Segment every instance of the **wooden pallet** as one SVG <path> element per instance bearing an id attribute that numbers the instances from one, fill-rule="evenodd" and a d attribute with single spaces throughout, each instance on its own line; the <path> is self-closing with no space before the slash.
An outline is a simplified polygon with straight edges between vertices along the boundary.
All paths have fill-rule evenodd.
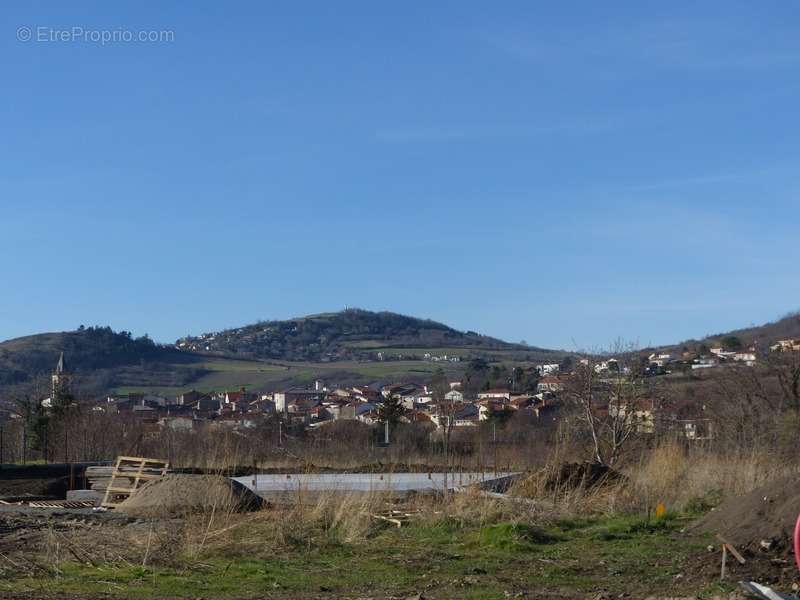
<path id="1" fill-rule="evenodd" d="M 170 463 L 163 460 L 138 457 L 119 456 L 111 476 L 110 482 L 105 491 L 105 495 L 101 507 L 114 508 L 135 493 L 139 488 L 141 483 L 162 478 L 167 472 Z"/>

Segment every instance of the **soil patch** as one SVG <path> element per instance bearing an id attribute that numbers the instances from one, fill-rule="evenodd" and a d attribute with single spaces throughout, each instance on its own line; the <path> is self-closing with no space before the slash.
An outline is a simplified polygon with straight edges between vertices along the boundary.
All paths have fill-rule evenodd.
<path id="1" fill-rule="evenodd" d="M 5 479 L 0 472 L 0 499 L 11 501 L 21 497 L 30 496 L 40 498 L 47 498 L 60 499 L 65 497 L 69 482 L 69 477 L 43 478 L 15 478 Z"/>
<path id="2" fill-rule="evenodd" d="M 774 546 L 791 546 L 790 541 L 800 510 L 800 476 L 791 476 L 782 478 L 742 496 L 728 499 L 701 519 L 695 527 L 697 531 L 722 535 L 736 545 L 765 547 L 767 545 Z"/>
<path id="3" fill-rule="evenodd" d="M 174 515 L 190 512 L 213 511 L 228 512 L 237 512 L 255 509 L 262 505 L 261 499 L 239 483 L 224 477 L 213 475 L 182 475 L 172 474 L 145 484 L 132 496 L 119 505 L 117 510 L 133 516 L 144 517 L 153 517 Z"/>
<path id="4" fill-rule="evenodd" d="M 720 535 L 732 543 L 740 551 L 747 561 L 745 565 L 740 565 L 734 560 L 729 561 L 730 576 L 756 580 L 762 583 L 783 585 L 785 590 L 797 581 L 798 575 L 792 548 L 793 530 L 800 511 L 800 476 L 790 476 L 782 478 L 742 496 L 728 499 L 697 522 L 691 529 L 695 532 Z M 696 568 L 707 575 L 719 570 L 719 542 L 714 540 L 714 551 L 709 553 L 706 560 L 696 562 Z"/>

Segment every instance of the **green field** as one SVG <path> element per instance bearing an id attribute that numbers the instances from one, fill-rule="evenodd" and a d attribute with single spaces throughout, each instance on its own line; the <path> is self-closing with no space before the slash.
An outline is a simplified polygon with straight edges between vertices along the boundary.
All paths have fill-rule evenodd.
<path id="1" fill-rule="evenodd" d="M 533 361 L 544 361 L 548 360 L 556 362 L 561 359 L 563 353 L 555 352 L 547 352 L 543 355 L 541 351 L 536 350 L 498 349 L 486 348 L 479 346 L 440 346 L 436 347 L 414 346 L 390 345 L 377 341 L 357 341 L 355 342 L 344 342 L 343 345 L 373 352 L 381 352 L 388 356 L 407 355 L 415 355 L 421 357 L 428 353 L 434 356 L 457 356 L 465 359 L 480 356 L 503 361 L 508 360 L 521 360 L 528 357 Z"/>
<path id="2" fill-rule="evenodd" d="M 420 595 L 440 599 L 534 597 L 577 598 L 643 598 L 649 594 L 702 597 L 733 588 L 730 584 L 720 585 L 712 568 L 710 576 L 693 576 L 698 559 L 716 563 L 718 557 L 703 550 L 709 540 L 680 532 L 689 521 L 675 517 L 656 522 L 632 516 L 562 521 L 543 528 L 512 522 L 466 524 L 454 517 L 434 525 L 414 524 L 399 529 L 378 523 L 358 541 L 348 541 L 334 525 L 299 529 L 276 538 L 267 521 L 249 523 L 233 545 L 173 566 L 141 564 L 121 560 L 95 564 L 75 562 L 71 556 L 48 572 L 25 576 L 6 575 L 0 582 L 0 592 L 64 597 L 175 598 L 301 598 L 339 597 L 402 598 Z M 263 542 L 242 554 L 252 535 Z"/>
<path id="3" fill-rule="evenodd" d="M 209 372 L 186 386 L 125 386 L 114 389 L 116 393 L 144 392 L 172 396 L 191 389 L 203 391 L 223 391 L 244 387 L 255 390 L 271 390 L 292 385 L 303 385 L 311 383 L 316 379 L 321 379 L 329 384 L 367 383 L 415 380 L 426 381 L 440 368 L 450 375 L 457 376 L 465 366 L 457 363 L 436 363 L 428 361 L 407 361 L 363 362 L 349 361 L 318 363 L 275 361 L 271 362 L 240 360 L 211 357 L 204 357 L 203 361 L 191 364 L 193 367 L 202 368 Z"/>

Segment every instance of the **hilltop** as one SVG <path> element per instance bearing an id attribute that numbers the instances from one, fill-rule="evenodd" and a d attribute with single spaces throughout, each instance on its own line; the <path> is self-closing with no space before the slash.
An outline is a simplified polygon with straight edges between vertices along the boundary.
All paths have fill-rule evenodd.
<path id="1" fill-rule="evenodd" d="M 109 327 L 81 327 L 73 331 L 42 333 L 0 342 L 0 386 L 5 386 L 29 383 L 38 376 L 50 374 L 62 351 L 65 355 L 69 369 L 82 374 L 84 386 L 104 388 L 125 383 L 182 383 L 198 376 L 200 371 L 177 363 L 191 364 L 194 360 L 171 348 L 157 345 L 147 336 L 135 338 L 127 331 L 115 332 Z"/>
<path id="2" fill-rule="evenodd" d="M 74 331 L 36 334 L 0 343 L 0 388 L 18 385 L 28 385 L 51 372 L 61 352 L 65 353 L 70 369 L 80 375 L 81 386 L 87 395 L 102 394 L 114 390 L 149 391 L 171 394 L 191 388 L 218 390 L 243 387 L 250 389 L 275 389 L 285 386 L 308 383 L 319 377 L 344 384 L 387 381 L 427 381 L 438 368 L 458 377 L 464 360 L 479 356 L 490 361 L 522 363 L 560 360 L 566 353 L 509 343 L 470 331 L 462 332 L 438 322 L 390 313 L 351 309 L 339 312 L 312 315 L 284 321 L 267 321 L 218 332 L 183 338 L 172 345 L 158 345 L 146 336 L 135 338 L 125 331 L 116 332 L 107 327 L 82 327 Z"/>
<path id="3" fill-rule="evenodd" d="M 187 351 L 239 357 L 300 361 L 320 361 L 385 359 L 399 354 L 407 357 L 423 358 L 425 354 L 445 354 L 452 350 L 539 352 L 543 350 L 504 341 L 470 331 L 462 332 L 438 322 L 387 312 L 375 312 L 358 309 L 349 309 L 339 312 L 313 315 L 282 321 L 267 321 L 232 329 L 183 338 L 176 342 L 176 348 Z"/>

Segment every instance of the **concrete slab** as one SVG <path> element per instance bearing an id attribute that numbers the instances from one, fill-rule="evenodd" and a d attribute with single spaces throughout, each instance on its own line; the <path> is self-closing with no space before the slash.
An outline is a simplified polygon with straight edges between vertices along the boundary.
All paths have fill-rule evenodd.
<path id="1" fill-rule="evenodd" d="M 252 476 L 238 477 L 233 479 L 265 499 L 285 498 L 299 494 L 317 494 L 323 492 L 351 493 L 358 492 L 391 493 L 397 495 L 403 495 L 414 492 L 442 491 L 445 486 L 445 473 L 322 473 L 320 474 L 259 474 Z M 447 486 L 451 491 L 473 485 L 479 485 L 484 488 L 491 488 L 495 484 L 501 485 L 518 473 L 506 472 L 469 472 L 447 474 Z"/>

